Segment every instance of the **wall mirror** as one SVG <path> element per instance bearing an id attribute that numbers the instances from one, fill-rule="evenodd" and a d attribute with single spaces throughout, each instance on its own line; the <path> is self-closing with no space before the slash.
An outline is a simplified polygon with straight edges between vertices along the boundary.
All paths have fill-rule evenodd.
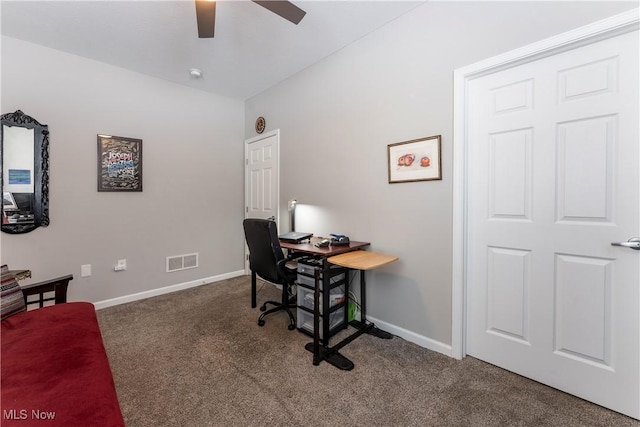
<path id="1" fill-rule="evenodd" d="M 2 172 L 0 183 L 3 194 L 1 231 L 13 234 L 27 233 L 41 226 L 47 226 L 49 222 L 49 196 L 48 192 L 49 180 L 49 136 L 48 126 L 41 124 L 33 118 L 18 110 L 14 113 L 2 114 L 1 119 L 0 144 L 0 165 Z"/>

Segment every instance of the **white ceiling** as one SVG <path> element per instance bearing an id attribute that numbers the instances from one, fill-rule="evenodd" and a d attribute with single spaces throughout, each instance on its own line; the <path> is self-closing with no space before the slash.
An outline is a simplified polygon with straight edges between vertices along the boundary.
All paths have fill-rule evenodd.
<path id="1" fill-rule="evenodd" d="M 297 26 L 256 4 L 246 0 L 217 1 L 215 39 L 198 39 L 194 0 L 160 1 L 11 1 L 1 0 L 1 34 L 13 37 L 221 95 L 244 100 L 272 86 L 424 3 L 424 1 L 293 1 L 308 13 Z M 189 76 L 189 68 L 199 68 L 203 73 L 201 80 Z"/>

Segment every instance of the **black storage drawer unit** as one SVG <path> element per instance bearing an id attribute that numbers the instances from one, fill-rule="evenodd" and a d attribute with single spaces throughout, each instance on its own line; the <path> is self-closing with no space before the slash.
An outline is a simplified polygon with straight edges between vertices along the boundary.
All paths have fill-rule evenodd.
<path id="1" fill-rule="evenodd" d="M 315 275 L 316 269 L 320 271 L 318 287 L 320 293 L 319 298 L 320 329 L 319 333 L 320 341 L 324 344 L 326 340 L 339 331 L 346 328 L 348 323 L 348 312 L 347 308 L 348 292 L 348 272 L 344 267 L 332 266 L 327 272 L 323 272 L 323 260 L 307 259 L 298 261 L 297 276 L 298 289 L 297 294 L 297 326 L 300 331 L 312 336 L 314 332 L 314 305 Z"/>

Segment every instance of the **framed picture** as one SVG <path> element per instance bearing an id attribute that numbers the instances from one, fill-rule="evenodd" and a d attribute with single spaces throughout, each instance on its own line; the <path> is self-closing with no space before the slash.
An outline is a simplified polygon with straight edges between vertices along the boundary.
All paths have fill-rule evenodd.
<path id="1" fill-rule="evenodd" d="M 8 178 L 9 184 L 20 185 L 32 185 L 32 171 L 29 169 L 8 169 Z"/>
<path id="2" fill-rule="evenodd" d="M 142 192 L 142 140 L 138 139 L 98 134 L 97 139 L 98 153 L 97 157 L 98 165 L 98 191 L 101 192 L 113 191 L 117 192 L 122 191 L 127 191 Z"/>
<path id="3" fill-rule="evenodd" d="M 441 136 L 438 135 L 419 139 L 396 143 L 388 145 L 388 175 L 389 183 L 396 183 L 435 180 L 441 180 Z"/>

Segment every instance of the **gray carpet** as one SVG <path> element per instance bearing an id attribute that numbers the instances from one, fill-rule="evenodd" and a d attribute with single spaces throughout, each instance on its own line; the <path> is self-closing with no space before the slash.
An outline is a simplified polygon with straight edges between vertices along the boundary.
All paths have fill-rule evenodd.
<path id="1" fill-rule="evenodd" d="M 356 363 L 352 371 L 341 371 L 323 362 L 318 366 L 312 366 L 312 355 L 303 348 L 310 338 L 299 331 L 287 331 L 287 317 L 282 313 L 268 315 L 265 327 L 257 327 L 258 309 L 250 309 L 249 277 L 242 277 L 101 310 L 98 315 L 124 417 L 128 427 L 190 426 L 336 426 L 341 425 L 398 426 L 640 426 L 639 422 L 469 357 L 461 361 L 424 349 L 402 339 L 382 340 L 364 334 L 340 351 Z M 258 295 L 258 302 L 278 298 L 278 292 L 272 285 L 264 285 Z"/>

